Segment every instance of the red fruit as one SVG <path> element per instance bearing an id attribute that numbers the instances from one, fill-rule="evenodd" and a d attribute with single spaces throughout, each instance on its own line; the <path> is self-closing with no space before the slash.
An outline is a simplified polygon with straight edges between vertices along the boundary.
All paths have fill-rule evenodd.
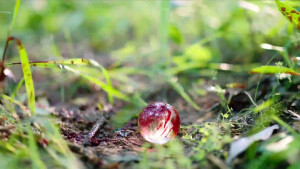
<path id="1" fill-rule="evenodd" d="M 145 140 L 149 141 L 150 142 L 160 144 L 164 144 L 177 135 L 180 129 L 180 118 L 177 111 L 170 105 L 162 102 L 156 102 L 148 105 L 143 109 L 139 116 L 138 120 L 141 134 Z"/>

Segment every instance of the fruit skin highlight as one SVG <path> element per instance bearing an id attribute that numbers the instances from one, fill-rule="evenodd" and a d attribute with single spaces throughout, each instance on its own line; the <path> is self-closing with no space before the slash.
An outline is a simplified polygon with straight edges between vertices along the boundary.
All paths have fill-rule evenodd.
<path id="1" fill-rule="evenodd" d="M 163 144 L 167 143 L 170 139 L 174 138 L 178 133 L 180 129 L 180 118 L 177 111 L 170 105 L 166 103 L 160 102 L 153 102 L 155 103 L 148 104 L 142 111 L 139 116 L 138 121 L 140 129 L 141 134 L 145 140 L 150 141 L 148 142 L 159 144 Z"/>

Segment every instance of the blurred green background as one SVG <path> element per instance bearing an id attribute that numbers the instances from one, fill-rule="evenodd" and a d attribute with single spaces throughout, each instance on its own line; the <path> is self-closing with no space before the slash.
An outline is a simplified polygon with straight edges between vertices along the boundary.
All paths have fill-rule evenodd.
<path id="1" fill-rule="evenodd" d="M 282 62 L 283 66 L 288 66 L 280 54 L 280 50 L 286 49 L 291 57 L 300 56 L 300 33 L 278 10 L 275 2 L 271 0 L 253 0 L 249 1 L 235 0 L 195 0 L 187 1 L 129 0 L 125 1 L 75 0 L 62 1 L 58 0 L 22 0 L 15 24 L 11 27 L 15 1 L 1 0 L 0 5 L 0 51 L 3 51 L 8 33 L 21 39 L 27 51 L 31 61 L 59 60 L 69 58 L 77 58 L 94 59 L 105 67 L 114 87 L 129 98 L 125 102 L 118 100 L 110 105 L 114 114 L 112 121 L 115 127 L 122 127 L 127 122 L 137 116 L 145 103 L 158 100 L 175 103 L 179 97 L 190 106 L 182 112 L 180 108 L 185 106 L 176 103 L 174 107 L 179 108 L 183 124 L 190 124 L 192 116 L 188 119 L 192 112 L 200 114 L 203 109 L 208 108 L 200 104 L 202 96 L 206 96 L 207 86 L 212 87 L 219 93 L 228 84 L 239 83 L 254 87 L 262 76 L 250 75 L 249 71 L 254 67 Z M 93 106 L 97 105 L 99 109 L 109 109 L 107 95 L 102 99 L 97 99 L 93 94 L 97 93 L 102 96 L 105 92 L 109 95 L 111 91 L 102 92 L 88 81 L 78 77 L 71 73 L 57 69 L 32 67 L 36 95 L 37 105 L 43 105 L 69 108 L 64 103 Z M 146 152 L 141 160 L 140 167 L 150 166 L 160 168 L 168 158 L 166 167 L 172 168 L 179 158 L 178 167 L 190 166 L 192 162 L 183 154 L 185 150 L 179 141 L 166 146 L 159 147 L 158 156 Z M 46 161 L 48 167 L 53 165 L 45 159 L 49 156 L 39 158 L 39 153 L 35 145 L 34 137 L 32 133 L 29 138 L 33 143 L 27 145 L 27 138 L 22 150 L 15 150 L 13 145 L 19 145 L 19 136 L 17 132 L 10 139 L 11 143 L 1 142 L 2 149 L 9 152 L 7 158 L 13 162 L 0 158 L 4 162 L 18 169 L 18 162 L 31 157 L 32 164 L 39 165 L 40 161 Z M 47 136 L 57 152 L 53 153 L 50 146 L 46 149 L 61 166 L 73 168 L 67 164 L 72 164 L 75 159 L 55 124 L 44 119 L 48 131 Z M 219 150 L 231 140 L 226 137 L 220 137 L 222 141 L 218 139 L 223 133 L 219 127 L 230 128 L 229 123 L 219 124 L 212 124 L 204 123 L 205 127 L 210 133 L 209 141 L 205 143 L 198 142 L 197 153 L 192 160 L 201 160 L 205 157 L 204 147 Z M 89 66 L 83 67 L 78 66 L 75 70 L 104 82 L 106 78 L 103 71 Z M 19 62 L 19 58 L 15 45 L 9 48 L 6 63 Z M 22 70 L 20 65 L 9 66 L 18 81 L 22 78 Z M 26 94 L 24 86 L 14 99 L 26 104 Z M 10 95 L 16 89 L 17 83 L 9 82 L 5 92 Z M 299 2 L 290 0 L 289 5 L 299 6 Z M 64 155 L 68 161 L 63 158 L 57 158 L 56 153 Z M 37 109 L 37 114 L 50 115 Z M 32 122 L 41 118 L 33 116 Z M 58 143 L 64 143 L 65 151 Z M 214 101 L 208 97 L 205 101 Z M 222 156 L 227 156 L 226 152 L 222 152 Z M 254 153 L 251 163 L 256 158 Z M 168 157 L 175 154 L 174 159 Z M 17 130 L 23 132 L 23 127 Z"/>
<path id="2" fill-rule="evenodd" d="M 147 66 L 167 58 L 174 62 L 181 59 L 186 55 L 192 59 L 200 61 L 222 62 L 240 64 L 247 64 L 253 62 L 265 63 L 272 55 L 272 51 L 267 51 L 260 48 L 261 43 L 269 43 L 276 46 L 283 46 L 288 41 L 298 38 L 299 34 L 294 32 L 293 27 L 281 15 L 273 1 L 237 1 L 233 0 L 225 1 L 220 0 L 212 1 L 171 1 L 170 10 L 166 8 L 170 5 L 165 4 L 166 10 L 162 9 L 163 2 L 159 1 L 76 1 L 22 1 L 15 25 L 12 31 L 12 35 L 19 37 L 27 47 L 32 59 L 50 59 L 58 57 L 58 51 L 65 58 L 72 57 L 95 58 L 105 65 L 119 62 L 127 66 Z M 0 25 L 0 42 L 4 44 L 14 8 L 14 1 L 0 1 L 1 16 Z M 166 52 L 161 53 L 165 36 L 168 41 Z M 4 45 L 1 45 L 2 50 Z"/>
<path id="3" fill-rule="evenodd" d="M 27 50 L 31 61 L 50 60 L 58 60 L 64 58 L 79 58 L 94 59 L 106 68 L 115 88 L 128 95 L 136 95 L 148 101 L 156 100 L 148 98 L 154 93 L 160 91 L 164 92 L 157 100 L 173 101 L 175 96 L 168 96 L 166 86 L 172 86 L 195 110 L 200 108 L 192 101 L 205 94 L 202 85 L 225 85 L 229 83 L 242 83 L 248 85 L 252 85 L 257 82 L 258 76 L 249 76 L 249 72 L 253 67 L 283 61 L 282 57 L 277 50 L 268 50 L 268 45 L 272 47 L 286 47 L 292 57 L 298 55 L 297 47 L 300 35 L 292 24 L 287 21 L 278 10 L 274 1 L 250 1 L 222 0 L 210 1 L 206 0 L 188 1 L 140 1 L 83 1 L 79 0 L 61 1 L 36 1 L 22 1 L 11 34 L 21 39 Z M 87 81 L 74 78 L 74 75 L 57 69 L 50 69 L 32 68 L 37 96 L 47 93 L 50 104 L 55 105 L 75 98 L 79 95 L 94 92 L 90 87 L 86 87 Z M 12 19 L 15 1 L 0 1 L 0 36 L 1 50 L 3 50 L 8 31 Z M 77 69 L 98 79 L 105 81 L 105 77 L 97 70 L 88 67 Z M 19 61 L 16 48 L 10 47 L 7 63 Z M 10 67 L 19 81 L 22 75 L 20 66 Z M 8 90 L 12 92 L 16 85 L 8 85 Z M 290 1 L 291 5 L 298 4 L 294 1 Z M 24 93 L 21 100 L 26 98 Z"/>
<path id="4" fill-rule="evenodd" d="M 194 109 L 200 109 L 193 100 L 206 94 L 202 86 L 206 84 L 223 86 L 229 83 L 240 83 L 253 85 L 257 82 L 258 76 L 249 76 L 249 72 L 253 67 L 267 64 L 273 64 L 279 61 L 286 65 L 276 48 L 285 47 L 291 56 L 299 55 L 298 47 L 300 35 L 295 27 L 284 18 L 273 1 L 241 1 L 232 0 L 224 1 L 220 0 L 212 1 L 203 0 L 191 1 L 143 1 L 83 1 L 79 0 L 61 1 L 33 1 L 22 1 L 14 26 L 10 29 L 15 1 L 0 1 L 0 36 L 1 50 L 3 50 L 8 30 L 11 29 L 11 34 L 21 39 L 27 50 L 31 61 L 50 60 L 58 60 L 64 58 L 79 58 L 94 59 L 106 68 L 115 88 L 130 96 L 136 95 L 148 101 L 155 100 L 149 98 L 154 92 L 163 91 L 159 99 L 167 101 L 174 100 L 174 96 L 168 96 L 166 86 L 172 86 Z M 78 95 L 92 93 L 93 89 L 86 87 L 88 83 L 79 79 L 74 79 L 74 75 L 57 69 L 49 69 L 33 68 L 33 77 L 38 95 L 46 92 L 51 104 L 55 105 L 72 99 Z M 100 80 L 106 80 L 101 71 L 87 67 L 77 69 Z M 15 48 L 10 47 L 8 59 L 6 63 L 19 61 Z M 10 68 L 19 80 L 22 76 L 20 66 L 14 66 Z M 7 90 L 12 92 L 16 85 L 9 85 Z M 290 5 L 296 5 L 297 1 L 291 1 Z M 27 97 L 23 96 L 23 100 Z"/>

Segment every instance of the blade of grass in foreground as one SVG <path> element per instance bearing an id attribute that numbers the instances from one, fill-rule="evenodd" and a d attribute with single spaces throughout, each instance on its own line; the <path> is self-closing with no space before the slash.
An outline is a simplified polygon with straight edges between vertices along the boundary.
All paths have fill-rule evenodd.
<path id="1" fill-rule="evenodd" d="M 27 126 L 28 140 L 29 148 L 30 152 L 31 160 L 33 164 L 32 163 L 32 168 L 45 169 L 46 169 L 46 168 L 45 164 L 41 161 L 37 145 L 35 141 L 35 139 L 32 131 L 29 125 Z"/>
<path id="2" fill-rule="evenodd" d="M 111 83 L 110 77 L 106 69 L 96 61 L 92 59 L 91 60 L 90 58 L 89 63 L 95 66 L 100 68 L 106 80 L 108 86 L 112 87 L 111 88 L 113 87 Z M 113 104 L 113 97 L 111 93 L 108 93 L 108 98 L 110 103 Z"/>
<path id="3" fill-rule="evenodd" d="M 169 51 L 168 50 L 168 40 L 169 22 L 170 4 L 170 0 L 163 0 L 165 1 L 160 1 L 160 16 L 159 33 L 160 47 L 160 51 L 159 55 L 161 56 L 161 63 L 165 64 L 168 68 L 170 65 L 171 60 Z"/>
<path id="4" fill-rule="evenodd" d="M 28 107 L 27 109 L 23 104 L 16 100 L 12 97 L 10 97 L 6 95 L 2 94 L 1 96 L 2 98 L 11 102 L 19 106 L 24 112 L 25 113 L 29 116 L 31 116 L 31 114 L 29 110 L 28 111 Z"/>
<path id="5" fill-rule="evenodd" d="M 24 82 L 24 78 L 22 78 L 14 89 L 11 95 L 12 98 L 16 98 L 15 97 L 19 91 L 19 90 L 23 84 Z"/>
<path id="6" fill-rule="evenodd" d="M 279 66 L 260 66 L 262 67 L 258 67 L 251 70 L 250 73 L 268 74 L 273 74 L 282 73 L 289 74 L 293 75 L 300 76 L 300 73 L 295 72 L 293 69 L 285 67 Z"/>
<path id="7" fill-rule="evenodd" d="M 171 85 L 183 98 L 197 110 L 201 110 L 200 109 L 198 106 L 189 96 L 184 90 L 184 89 L 181 85 L 181 84 L 177 82 L 170 78 L 169 80 L 168 78 L 168 83 L 171 84 Z"/>
<path id="8" fill-rule="evenodd" d="M 23 75 L 25 81 L 25 85 L 28 98 L 28 103 L 29 107 L 33 114 L 35 113 L 35 97 L 34 86 L 31 73 L 30 66 L 28 58 L 27 53 L 21 42 L 18 38 L 10 36 L 9 38 L 8 36 L 6 43 L 6 47 L 8 46 L 9 42 L 13 40 L 16 41 L 16 45 L 17 44 L 21 62 L 22 67 Z M 5 60 L 5 58 L 6 50 L 4 50 L 3 58 L 1 59 Z"/>
<path id="9" fill-rule="evenodd" d="M 130 103 L 122 108 L 118 113 L 111 118 L 112 125 L 117 128 L 119 128 L 123 126 L 131 119 L 135 117 L 137 117 L 140 112 L 147 104 L 142 98 L 141 99 L 140 93 L 136 92 L 131 98 Z"/>
<path id="10" fill-rule="evenodd" d="M 69 59 L 54 61 L 33 61 L 28 63 L 32 66 L 39 67 L 50 68 L 54 67 L 58 67 L 62 65 L 88 65 L 89 63 L 89 61 L 85 59 L 79 58 L 75 58 L 73 59 Z M 17 62 L 15 63 L 4 64 L 7 66 L 18 64 L 21 64 Z"/>
<path id="11" fill-rule="evenodd" d="M 271 118 L 282 126 L 284 127 L 290 132 L 295 135 L 298 135 L 298 133 L 289 125 L 278 117 L 279 116 L 272 115 Z"/>
<path id="12" fill-rule="evenodd" d="M 68 146 L 68 142 L 62 137 L 61 132 L 59 128 L 55 123 L 58 119 L 51 119 L 50 121 L 49 117 L 43 117 L 39 119 L 39 120 L 43 126 L 46 130 L 45 137 L 49 139 L 51 146 L 49 146 L 45 147 L 45 149 L 54 160 L 60 165 L 67 169 L 78 169 L 83 168 L 83 166 L 81 162 L 76 157 L 69 148 Z"/>
<path id="13" fill-rule="evenodd" d="M 90 81 L 94 83 L 100 87 L 109 94 L 115 96 L 117 98 L 127 101 L 129 101 L 129 98 L 125 95 L 120 92 L 116 89 L 109 85 L 104 83 L 101 81 L 91 76 L 83 74 L 80 72 L 68 66 L 64 66 L 65 69 L 70 71 L 81 76 Z"/>
<path id="14" fill-rule="evenodd" d="M 72 65 L 86 65 L 84 66 L 91 65 L 101 69 L 102 73 L 104 76 L 106 80 L 108 86 L 110 86 L 110 88 L 114 88 L 113 87 L 111 83 L 110 77 L 106 69 L 96 61 L 92 59 L 86 60 L 87 59 L 77 58 L 72 58 L 74 59 L 69 59 L 54 61 L 33 61 L 28 63 L 32 66 L 47 68 L 51 68 L 56 67 L 65 68 L 65 66 Z M 108 98 L 110 103 L 112 104 L 113 102 L 113 96 L 109 91 L 108 94 Z M 5 65 L 7 66 L 18 64 L 21 64 L 17 62 L 15 63 L 11 63 Z"/>
<path id="15" fill-rule="evenodd" d="M 107 85 L 113 88 L 112 84 L 111 83 L 110 77 L 106 69 L 96 61 L 92 59 L 86 60 L 87 59 L 77 58 L 73 58 L 75 59 L 70 59 L 54 61 L 37 61 L 29 62 L 30 65 L 33 66 L 47 68 L 57 67 L 64 68 L 64 66 L 71 65 L 83 65 L 87 66 L 88 65 L 92 65 L 96 67 L 101 69 L 102 73 L 106 79 Z M 110 103 L 112 104 L 113 102 L 113 97 L 109 92 L 108 94 L 108 98 Z M 8 63 L 10 64 L 6 64 L 6 66 L 18 64 L 21 64 L 19 63 Z"/>
<path id="16" fill-rule="evenodd" d="M 19 10 L 20 4 L 20 0 L 16 0 L 16 2 L 13 15 L 12 21 L 8 30 L 8 36 L 10 36 L 10 33 L 13 28 L 14 25 L 16 20 L 17 15 Z"/>

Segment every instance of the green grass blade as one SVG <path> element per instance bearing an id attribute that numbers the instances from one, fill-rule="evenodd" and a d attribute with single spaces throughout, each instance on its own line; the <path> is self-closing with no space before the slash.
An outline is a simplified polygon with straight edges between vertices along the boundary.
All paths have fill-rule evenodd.
<path id="1" fill-rule="evenodd" d="M 78 58 L 74 58 L 76 59 L 70 59 L 54 61 L 39 61 L 29 62 L 29 63 L 31 66 L 47 68 L 51 68 L 55 67 L 66 68 L 65 66 L 72 65 L 85 65 L 83 66 L 91 65 L 101 69 L 102 73 L 104 76 L 106 80 L 107 84 L 105 84 L 102 82 L 97 82 L 96 84 L 101 87 L 106 86 L 105 89 L 107 89 L 109 102 L 112 103 L 113 103 L 113 96 L 111 93 L 112 91 L 117 95 L 120 97 L 122 97 L 124 99 L 126 97 L 121 96 L 120 93 L 115 93 L 116 89 L 112 90 L 113 88 L 108 71 L 101 65 L 96 61 L 91 59 L 89 60 Z M 83 73 L 79 73 L 83 76 L 94 82 L 99 81 L 91 76 L 83 75 Z M 17 64 L 21 64 L 19 63 L 8 63 L 10 64 L 6 64 L 6 66 L 14 65 Z"/>
<path id="2" fill-rule="evenodd" d="M 182 96 L 185 100 L 197 110 L 201 110 L 200 109 L 198 106 L 189 96 L 184 90 L 184 89 L 181 85 L 181 84 L 175 81 L 170 78 L 169 80 L 168 78 L 168 83 Z"/>
<path id="3" fill-rule="evenodd" d="M 31 116 L 31 114 L 29 110 L 27 109 L 29 108 L 27 108 L 21 103 L 17 100 L 16 100 L 12 97 L 10 97 L 6 95 L 2 94 L 1 97 L 6 100 L 8 100 L 8 101 L 13 103 L 19 106 L 24 112 L 25 113 L 29 116 Z"/>
<path id="4" fill-rule="evenodd" d="M 169 32 L 168 34 L 169 28 L 169 22 L 170 4 L 170 0 L 163 0 L 165 1 L 160 1 L 160 18 L 159 31 L 160 49 L 160 57 L 162 58 L 160 63 L 164 64 L 169 67 L 170 66 L 171 58 L 170 53 L 168 49 L 168 38 Z"/>
<path id="5" fill-rule="evenodd" d="M 19 10 L 20 4 L 20 0 L 16 0 L 16 2 L 13 15 L 12 21 L 10 26 L 8 30 L 8 36 L 10 36 L 10 33 L 13 28 L 14 25 L 16 20 L 17 15 Z"/>
<path id="6" fill-rule="evenodd" d="M 85 59 L 79 58 L 75 58 L 73 59 L 69 59 L 54 61 L 37 61 L 29 62 L 30 66 L 40 67 L 49 68 L 54 67 L 58 67 L 62 65 L 89 65 L 89 61 Z M 6 64 L 6 66 L 14 65 L 17 64 L 21 64 L 19 63 L 8 63 L 10 64 Z"/>
<path id="7" fill-rule="evenodd" d="M 35 97 L 34 86 L 31 73 L 30 66 L 26 50 L 23 46 L 21 42 L 18 38 L 12 36 L 7 38 L 7 43 L 10 41 L 15 40 L 18 47 L 18 49 L 20 57 L 22 67 L 23 75 L 25 81 L 25 85 L 28 98 L 28 103 L 29 107 L 33 114 L 35 113 Z"/>
<path id="8" fill-rule="evenodd" d="M 282 126 L 284 127 L 290 132 L 295 135 L 299 135 L 293 128 L 277 116 L 273 115 L 272 116 L 271 118 Z"/>
<path id="9" fill-rule="evenodd" d="M 22 67 L 24 79 L 25 81 L 25 85 L 28 97 L 28 103 L 30 108 L 33 113 L 35 113 L 35 97 L 34 86 L 32 78 L 32 76 L 31 72 L 28 58 L 27 53 L 25 49 L 21 43 L 19 45 L 18 43 L 18 48 L 20 56 Z"/>
<path id="10" fill-rule="evenodd" d="M 270 99 L 265 101 L 259 105 L 256 106 L 253 110 L 254 113 L 256 113 L 260 112 L 265 109 L 271 107 L 273 104 L 274 106 L 274 102 L 273 99 Z"/>
<path id="11" fill-rule="evenodd" d="M 111 82 L 110 77 L 106 69 L 96 61 L 92 59 L 89 60 L 90 64 L 91 64 L 95 66 L 100 68 L 106 80 L 107 85 L 111 87 L 112 89 L 112 85 Z M 112 94 L 108 93 L 108 98 L 110 103 L 113 104 L 113 98 Z"/>
<path id="12" fill-rule="evenodd" d="M 142 109 L 148 104 L 141 98 L 139 93 L 135 93 L 131 98 L 130 102 L 129 104 L 125 106 L 111 118 L 112 125 L 117 128 L 119 128 L 123 126 L 125 124 L 131 119 L 137 117 Z"/>
<path id="13" fill-rule="evenodd" d="M 268 74 L 273 74 L 282 73 L 294 75 L 300 76 L 300 73 L 295 72 L 293 69 L 285 67 L 279 66 L 260 66 L 262 67 L 258 67 L 251 70 L 250 73 Z"/>
<path id="14" fill-rule="evenodd" d="M 69 148 L 68 145 L 67 141 L 62 137 L 61 132 L 59 128 L 56 124 L 57 119 L 51 119 L 50 121 L 49 117 L 44 117 L 39 119 L 41 124 L 46 130 L 45 137 L 49 139 L 51 146 L 49 146 L 45 147 L 45 149 L 49 154 L 56 162 L 62 166 L 67 169 L 78 169 L 83 168 L 82 164 L 81 163 L 72 152 Z"/>
<path id="15" fill-rule="evenodd" d="M 15 98 L 16 94 L 20 91 L 19 90 L 23 84 L 25 80 L 23 79 L 25 78 L 22 78 L 17 85 L 13 91 L 11 97 L 14 98 Z"/>
<path id="16" fill-rule="evenodd" d="M 27 128 L 28 136 L 28 141 L 30 153 L 32 164 L 33 162 L 33 168 L 38 169 L 46 169 L 46 168 L 45 164 L 41 161 L 40 156 L 39 154 L 37 145 L 31 128 L 28 124 Z"/>
<path id="17" fill-rule="evenodd" d="M 104 83 L 101 81 L 91 76 L 83 74 L 80 72 L 68 66 L 64 66 L 65 69 L 70 71 L 81 76 L 90 81 L 94 83 L 100 87 L 105 91 L 111 95 L 115 96 L 117 98 L 127 101 L 129 101 L 129 98 L 127 96 L 120 92 L 116 89 L 109 85 Z"/>
<path id="18" fill-rule="evenodd" d="M 13 17 L 11 25 L 13 28 L 14 23 L 15 25 L 16 17 L 17 15 L 19 10 L 20 4 L 20 0 L 16 0 L 16 4 L 15 5 Z"/>

